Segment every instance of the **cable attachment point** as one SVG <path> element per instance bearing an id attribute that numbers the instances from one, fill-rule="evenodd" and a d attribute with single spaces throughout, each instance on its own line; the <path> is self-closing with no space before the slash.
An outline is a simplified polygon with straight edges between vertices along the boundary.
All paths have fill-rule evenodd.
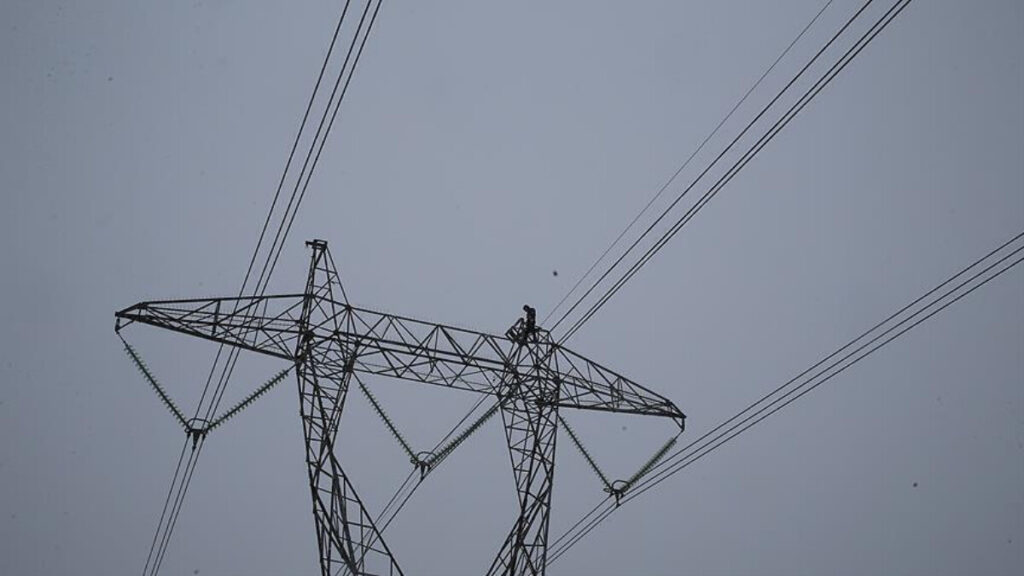
<path id="1" fill-rule="evenodd" d="M 629 484 L 625 481 L 621 480 L 617 480 L 603 490 L 610 494 L 615 500 L 615 505 L 617 509 L 621 504 L 621 498 L 629 488 Z"/>
<path id="2" fill-rule="evenodd" d="M 633 476 L 624 481 L 620 480 L 616 481 L 612 486 L 617 486 L 617 489 L 624 493 L 628 491 L 640 480 L 648 474 L 662 459 L 675 444 L 677 441 L 680 433 L 671 438 L 648 459 Z"/>
<path id="3" fill-rule="evenodd" d="M 200 418 L 193 418 L 187 422 L 186 429 L 186 435 L 192 440 L 192 450 L 194 451 L 196 448 L 200 439 L 204 439 L 209 429 L 209 423 L 207 420 Z"/>
<path id="4" fill-rule="evenodd" d="M 421 480 L 424 479 L 429 472 L 435 459 L 434 453 L 430 451 L 421 451 L 410 458 L 410 462 L 414 465 L 419 472 Z"/>

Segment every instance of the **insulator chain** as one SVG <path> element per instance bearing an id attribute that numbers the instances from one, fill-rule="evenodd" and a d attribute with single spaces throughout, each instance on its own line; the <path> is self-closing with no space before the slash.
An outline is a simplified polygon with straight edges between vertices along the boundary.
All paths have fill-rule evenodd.
<path id="1" fill-rule="evenodd" d="M 410 458 L 410 460 L 413 464 L 420 465 L 420 460 L 407 442 L 397 429 L 378 401 L 363 383 L 361 380 L 356 379 L 360 389 L 366 397 L 378 415 L 401 446 Z"/>
<path id="2" fill-rule="evenodd" d="M 142 374 L 146 380 L 162 400 L 164 404 L 185 430 L 188 432 L 191 428 L 183 414 L 175 404 L 157 381 L 141 358 L 131 345 L 119 335 L 127 354 Z"/>
<path id="3" fill-rule="evenodd" d="M 124 338 L 119 336 L 127 354 L 168 409 L 188 434 L 192 437 L 194 442 L 238 414 L 283 380 L 290 371 L 291 367 L 285 369 L 273 377 L 233 407 L 203 427 L 201 419 L 188 420 L 155 378 L 139 354 Z"/>
<path id="4" fill-rule="evenodd" d="M 291 370 L 291 366 L 283 370 L 229 410 L 225 412 L 220 416 L 213 420 L 202 432 L 204 434 L 213 430 L 246 408 L 271 389 L 283 380 Z"/>
<path id="5" fill-rule="evenodd" d="M 622 485 L 618 487 L 618 491 L 623 493 L 627 491 L 633 486 L 642 478 L 648 474 L 651 470 L 665 455 L 675 444 L 678 438 L 678 434 L 671 438 L 632 476 Z"/>
<path id="6" fill-rule="evenodd" d="M 448 456 L 461 444 L 481 428 L 483 424 L 496 414 L 502 403 L 498 401 L 462 432 L 434 454 L 429 457 L 425 462 L 427 468 L 432 469 Z"/>
<path id="7" fill-rule="evenodd" d="M 656 464 L 661 461 L 678 440 L 679 433 L 672 437 L 649 458 L 636 472 L 625 481 L 619 480 L 614 482 L 610 482 L 577 435 L 565 419 L 560 414 L 558 418 L 572 442 L 594 472 L 599 478 L 604 486 L 605 491 L 612 495 L 618 504 L 621 497 L 640 480 L 649 473 Z"/>
<path id="8" fill-rule="evenodd" d="M 613 491 L 612 484 L 597 464 L 569 424 L 560 414 L 558 420 L 564 428 L 578 451 L 584 458 L 594 472 L 598 477 L 604 486 L 607 492 L 612 493 Z"/>

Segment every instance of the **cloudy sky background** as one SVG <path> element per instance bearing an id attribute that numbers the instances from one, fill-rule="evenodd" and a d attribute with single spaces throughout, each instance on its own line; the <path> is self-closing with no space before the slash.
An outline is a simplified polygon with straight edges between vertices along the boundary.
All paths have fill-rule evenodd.
<path id="1" fill-rule="evenodd" d="M 113 330 L 113 311 L 145 299 L 231 295 L 240 281 L 336 18 L 339 2 L 10 2 L 0 5 L 0 265 L 0 574 L 121 574 L 140 573 L 183 435 L 125 357 Z M 781 2 L 386 2 L 270 290 L 299 291 L 308 261 L 303 239 L 327 238 L 353 303 L 500 334 L 529 301 L 543 317 L 822 5 L 821 0 Z M 695 437 L 1022 229 L 1024 220 L 1024 5 L 1013 0 L 974 2 L 924 0 L 912 6 L 573 339 L 571 347 L 670 397 L 690 416 L 687 437 Z M 550 569 L 550 574 L 1011 574 L 1024 563 L 1024 275 L 1016 269 L 616 514 Z M 294 385 L 288 382 L 210 437 L 164 565 L 164 574 L 316 574 L 316 552 Z M 388 542 L 408 574 L 482 574 L 514 519 L 514 491 L 501 427 L 494 420 L 432 476 L 388 533 Z M 363 399 L 352 397 L 341 433 L 342 454 L 368 507 L 380 508 L 409 465 Z M 465 393 L 373 380 L 371 386 L 416 447 L 431 446 L 476 398 Z M 568 414 L 612 476 L 624 477 L 672 431 L 666 424 L 625 417 Z M 139 326 L 127 332 L 166 387 L 190 408 L 212 357 L 212 346 Z M 564 440 L 559 447 L 552 531 L 557 534 L 604 494 L 582 460 Z M 717 151 L 857 5 L 837 0 L 708 151 Z M 237 398 L 281 368 L 279 363 L 247 357 L 227 396 Z"/>

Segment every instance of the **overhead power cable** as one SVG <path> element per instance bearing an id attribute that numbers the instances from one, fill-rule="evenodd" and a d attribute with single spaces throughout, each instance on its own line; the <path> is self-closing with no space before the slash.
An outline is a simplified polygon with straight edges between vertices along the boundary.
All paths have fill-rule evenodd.
<path id="1" fill-rule="evenodd" d="M 266 291 L 298 211 L 306 192 L 326 142 L 365 46 L 381 5 L 381 0 L 369 0 L 365 5 L 329 97 L 325 108 L 283 215 L 279 224 L 278 229 L 257 283 L 256 294 L 262 296 Z M 227 383 L 232 375 L 241 351 L 233 347 L 229 353 L 229 358 L 215 392 L 215 399 L 208 412 L 215 411 L 226 390 Z M 345 292 L 340 282 L 340 278 L 336 278 L 343 296 Z M 347 10 L 350 2 L 346 2 L 342 18 Z"/>
<path id="2" fill-rule="evenodd" d="M 549 563 L 553 562 L 592 531 L 618 508 L 618 504 L 624 504 L 648 491 L 823 384 L 937 314 L 1018 265 L 1024 260 L 1024 232 L 1021 232 L 853 339 L 785 383 L 771 391 L 674 453 L 652 468 L 653 474 L 639 483 L 617 504 L 606 497 L 553 542 Z"/>
<path id="3" fill-rule="evenodd" d="M 380 8 L 381 0 L 369 0 L 365 5 L 341 66 L 324 110 L 287 204 L 256 285 L 256 295 L 264 295 L 288 236 L 293 222 L 304 197 L 335 119 L 339 110 Z M 219 394 L 215 393 L 215 401 L 210 410 L 216 409 L 230 379 L 241 351 L 232 347 L 229 358 L 218 385 Z M 343 20 L 349 5 L 347 0 L 341 18 Z M 344 294 L 344 287 L 340 286 L 341 290 Z"/>
<path id="4" fill-rule="evenodd" d="M 726 184 L 812 100 L 880 32 L 902 8 L 894 5 L 834 64 L 714 183 L 697 202 L 693 205 L 600 297 L 568 330 L 558 341 L 562 344 L 569 339 L 658 251 Z M 746 126 L 694 179 L 659 216 L 595 282 L 558 321 L 551 329 L 555 329 L 579 307 L 665 217 L 669 215 L 679 203 L 776 104 L 804 75 L 811 67 L 847 30 L 874 1 L 867 0 L 830 39 L 793 77 Z"/>
<path id="5" fill-rule="evenodd" d="M 740 170 L 841 71 L 908 5 L 911 0 L 896 0 L 846 51 L 749 149 L 705 193 L 636 263 L 579 319 L 558 342 L 566 342 L 612 296 L 702 207 Z M 563 321 L 614 269 L 637 244 L 647 235 L 702 178 L 773 106 L 786 92 L 845 32 L 864 12 L 873 1 L 867 0 L 796 74 L 761 111 L 704 170 L 692 182 L 661 215 L 593 285 L 562 318 Z"/>
<path id="6" fill-rule="evenodd" d="M 708 143 L 721 129 L 724 125 L 747 100 L 814 24 L 831 4 L 834 0 L 827 0 L 823 5 L 805 25 L 796 36 L 764 71 L 729 111 L 705 137 L 696 148 L 650 199 L 644 206 L 575 283 L 571 288 L 547 314 L 540 324 L 546 325 L 546 323 L 591 274 L 651 207 L 664 193 Z"/>
<path id="7" fill-rule="evenodd" d="M 298 193 L 294 209 L 282 218 L 279 228 L 284 230 L 263 284 L 262 290 L 266 290 L 267 284 L 276 266 L 287 237 L 290 232 L 300 205 L 304 199 L 313 174 L 318 164 L 329 134 L 337 118 L 342 102 L 348 91 L 349 85 L 363 53 L 367 41 L 378 16 L 383 0 L 369 0 L 365 6 L 343 62 L 341 71 L 332 91 L 332 97 L 341 84 L 341 89 L 334 101 L 333 110 L 330 105 L 325 110 L 318 133 L 323 129 L 323 136 L 318 143 L 314 140 L 316 151 L 313 156 L 313 145 L 306 157 L 309 167 L 305 180 L 301 180 L 303 174 L 300 171 L 301 189 L 297 180 L 293 196 Z M 347 68 L 348 72 L 342 86 L 341 77 Z M 329 121 L 327 115 L 330 110 Z"/>
<path id="8" fill-rule="evenodd" d="M 381 0 L 368 0 L 356 32 L 335 81 L 335 85 L 316 134 L 320 137 L 318 150 L 315 156 L 313 151 L 318 139 L 314 138 L 307 152 L 304 167 L 310 166 L 301 188 L 303 196 L 333 122 L 380 8 Z M 194 473 L 194 468 L 205 439 L 201 438 L 185 459 L 186 448 L 183 447 L 146 561 L 144 575 L 155 576 L 159 571 L 184 498 Z M 240 297 L 245 294 L 256 262 L 288 176 L 291 172 L 295 155 L 306 129 L 308 121 L 348 12 L 350 0 L 346 0 L 294 141 L 285 166 L 239 292 Z M 301 172 L 292 192 L 257 282 L 254 294 L 259 295 L 264 293 L 285 240 L 301 201 L 295 201 L 302 181 Z M 218 408 L 238 359 L 238 350 L 233 348 L 228 351 L 210 402 L 206 402 L 204 419 L 208 421 Z M 219 346 L 195 416 L 200 417 L 214 375 L 221 363 L 224 346 Z M 341 96 L 334 98 L 340 81 L 348 73 Z M 323 129 L 327 110 L 331 110 L 333 104 L 330 123 Z M 362 32 L 358 50 L 353 59 L 353 45 Z M 362 27 L 372 6 L 372 13 L 368 26 Z M 285 219 L 289 223 L 282 234 L 282 227 Z"/>

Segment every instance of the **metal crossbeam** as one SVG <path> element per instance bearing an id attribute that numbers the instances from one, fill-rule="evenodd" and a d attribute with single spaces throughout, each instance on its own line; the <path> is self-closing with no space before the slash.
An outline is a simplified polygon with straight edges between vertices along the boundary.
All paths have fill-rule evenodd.
<path id="1" fill-rule="evenodd" d="M 321 310 L 330 310 L 320 322 L 309 326 L 310 336 L 317 342 L 333 341 L 343 346 L 360 348 L 354 371 L 496 395 L 506 370 L 526 371 L 532 368 L 515 355 L 518 344 L 506 338 L 355 307 L 343 302 L 318 300 L 314 305 Z M 222 298 L 142 302 L 116 313 L 120 328 L 134 322 L 155 326 L 288 360 L 294 361 L 300 333 L 300 318 L 304 295 L 281 295 L 247 298 Z M 560 380 L 561 394 L 558 401 L 561 407 L 671 417 L 681 425 L 685 416 L 670 400 L 552 341 L 530 344 L 551 358 L 559 370 L 544 368 L 546 378 Z M 335 360 L 325 359 L 331 369 L 342 370 Z"/>

